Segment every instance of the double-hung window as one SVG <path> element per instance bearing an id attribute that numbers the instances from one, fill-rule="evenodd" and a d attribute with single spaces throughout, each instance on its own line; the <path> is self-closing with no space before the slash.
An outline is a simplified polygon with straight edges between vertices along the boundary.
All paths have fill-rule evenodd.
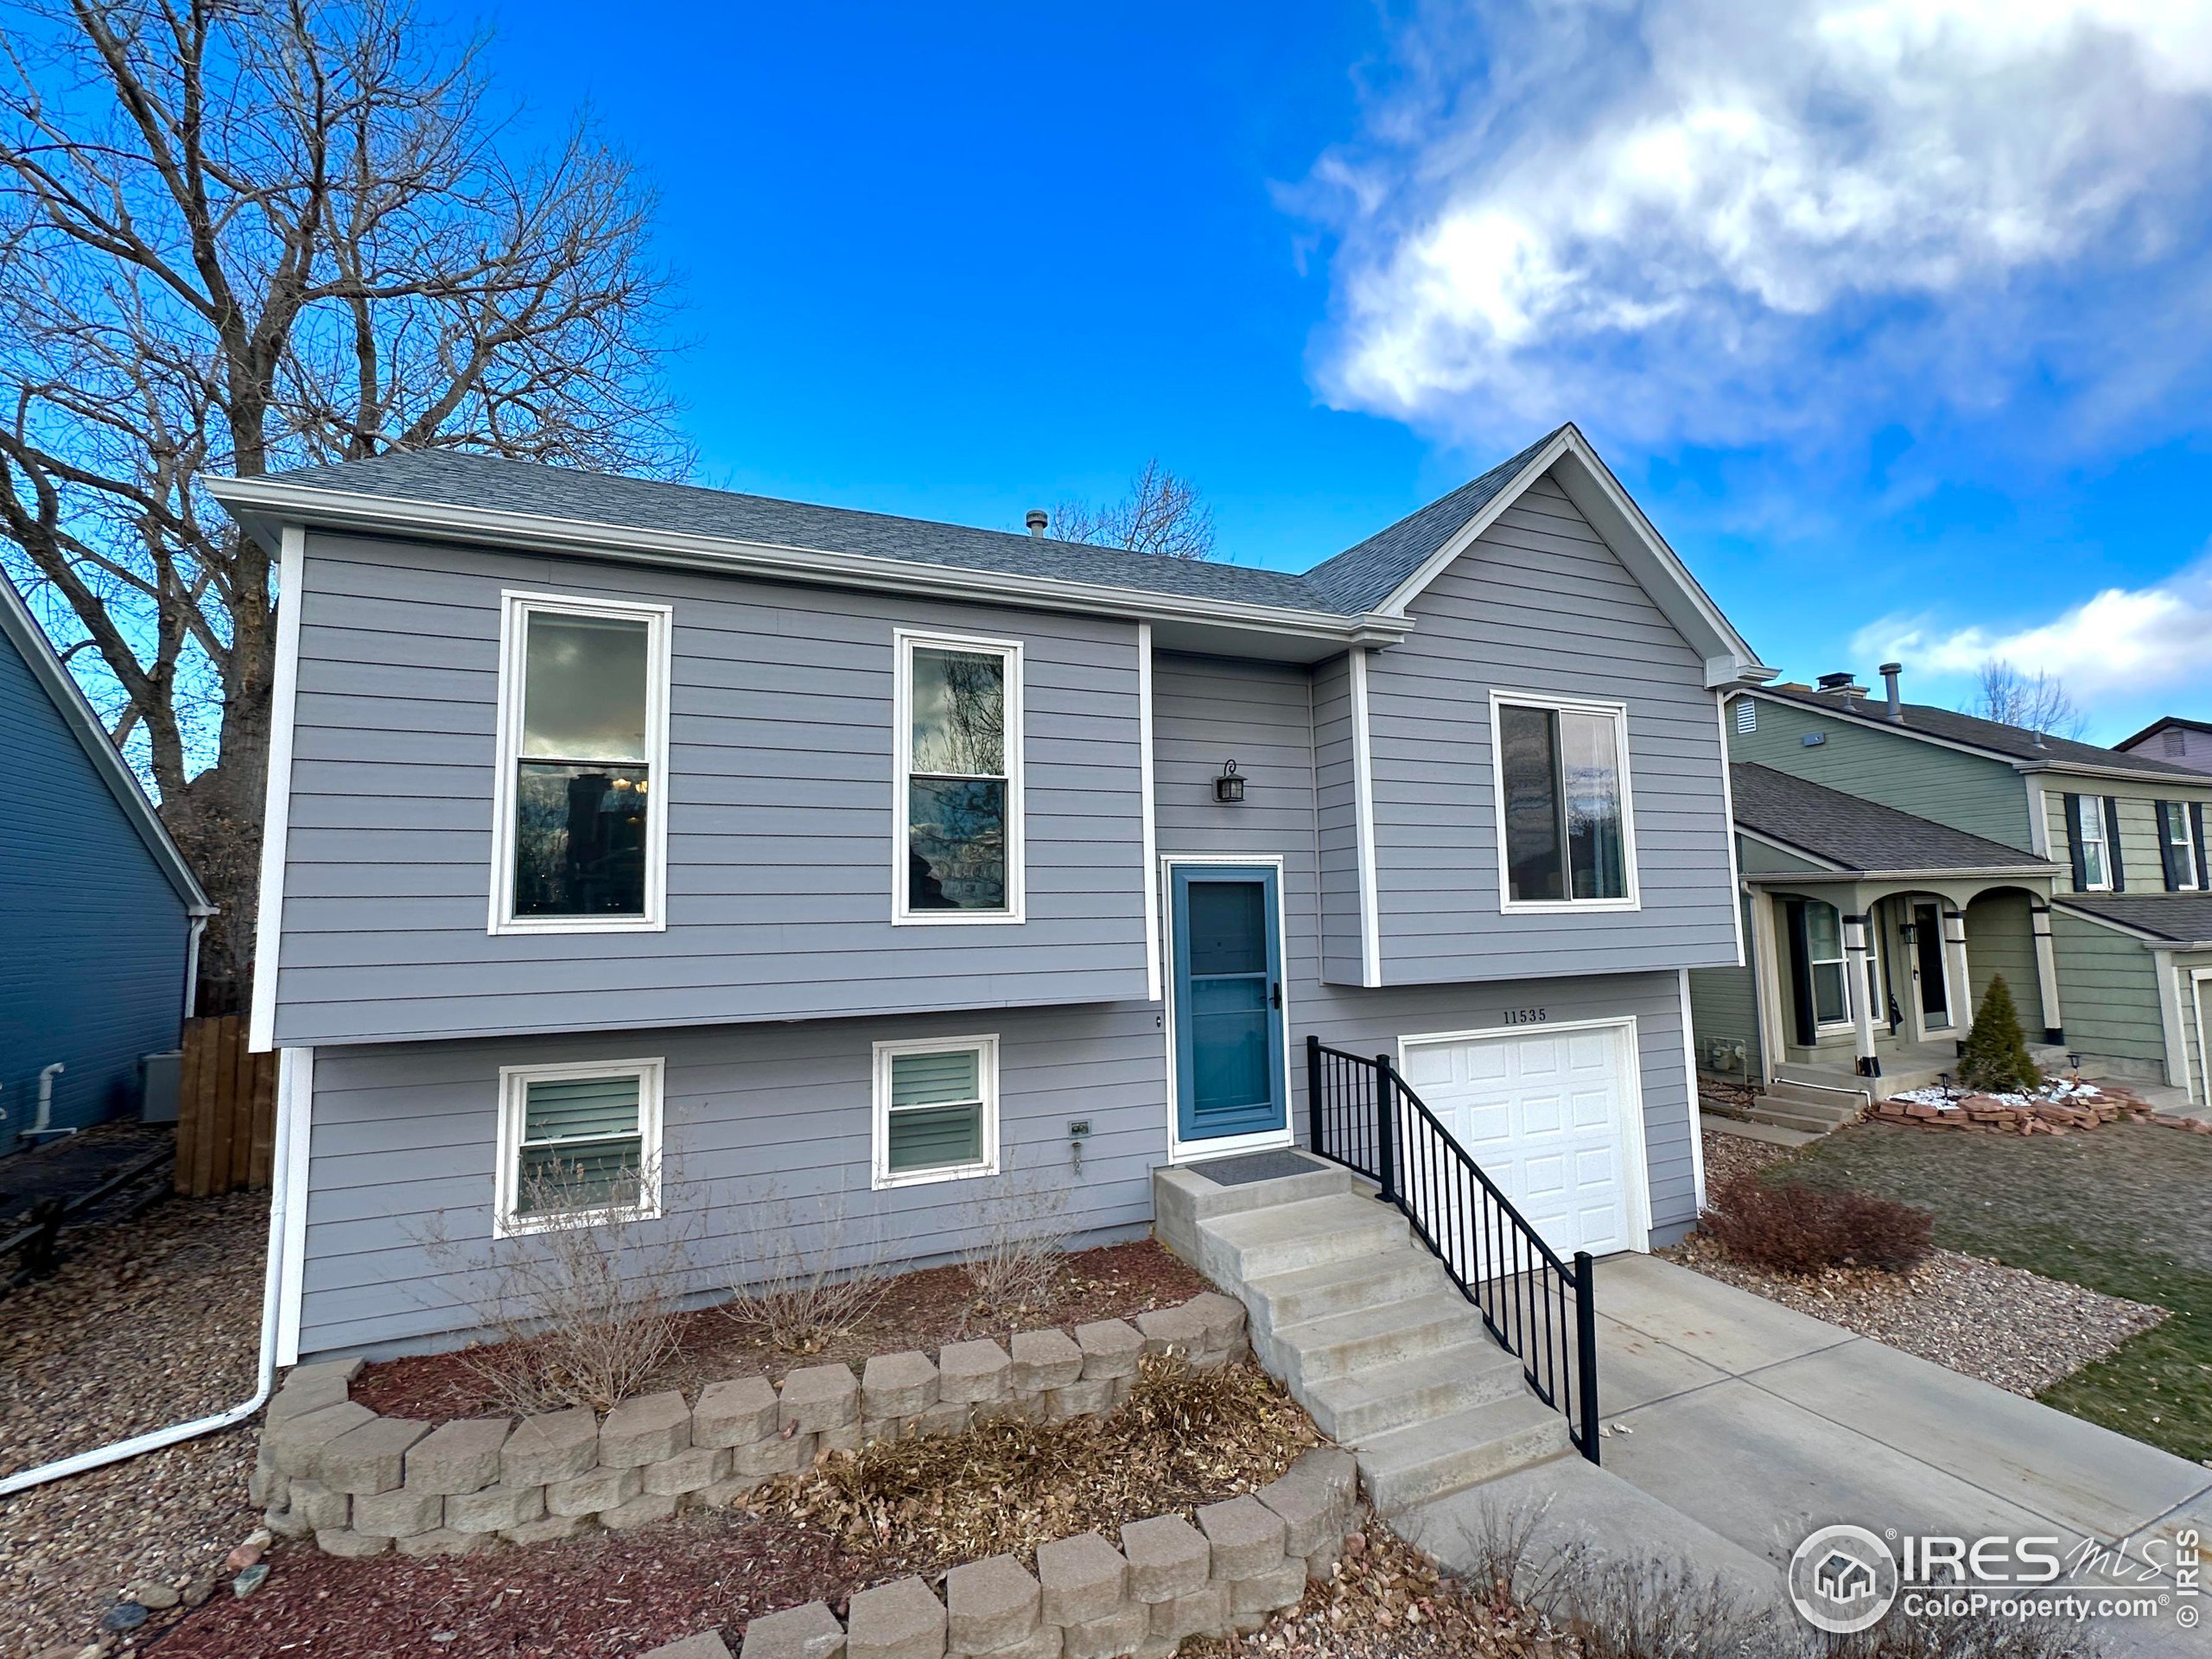
<path id="1" fill-rule="evenodd" d="M 1815 1023 L 1818 1027 L 1829 1027 L 1851 1024 L 1852 1017 L 1844 941 L 1840 912 L 1834 905 L 1820 900 L 1808 900 L 1805 906 L 1806 951 Z"/>
<path id="2" fill-rule="evenodd" d="M 1021 652 L 1017 643 L 922 634 L 896 631 L 897 819 L 893 847 L 893 920 L 901 923 L 1020 922 L 1025 903 L 1022 783 Z"/>
<path id="3" fill-rule="evenodd" d="M 659 1213 L 663 1061 L 657 1059 L 505 1067 L 501 1071 L 495 1231 L 499 1237 L 598 1221 L 651 1217 Z"/>
<path id="4" fill-rule="evenodd" d="M 504 597 L 491 928 L 493 933 L 657 930 L 664 925 L 667 721 L 671 611 L 667 607 L 511 592 Z"/>
<path id="5" fill-rule="evenodd" d="M 2112 889 L 2111 860 L 2107 841 L 2106 805 L 2102 797 L 2080 796 L 2071 827 L 2077 838 L 2080 855 L 2079 864 L 2082 888 L 2090 891 L 2108 891 Z"/>
<path id="6" fill-rule="evenodd" d="M 873 1184 L 879 1188 L 998 1173 L 998 1039 L 993 1036 L 883 1042 L 874 1045 Z"/>
<path id="7" fill-rule="evenodd" d="M 1634 909 L 1637 904 L 1624 705 L 1501 693 L 1491 698 L 1504 909 Z"/>
<path id="8" fill-rule="evenodd" d="M 2206 873 L 2199 868 L 2196 838 L 2193 834 L 2189 804 L 2178 801 L 2158 801 L 2156 804 L 2166 888 L 2171 891 L 2201 891 L 2206 887 Z"/>

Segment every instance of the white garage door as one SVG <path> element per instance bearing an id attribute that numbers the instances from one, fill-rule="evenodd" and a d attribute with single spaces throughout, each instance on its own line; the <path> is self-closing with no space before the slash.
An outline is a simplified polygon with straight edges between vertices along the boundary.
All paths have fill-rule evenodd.
<path id="1" fill-rule="evenodd" d="M 1402 1069 L 1412 1088 L 1554 1251 L 1566 1259 L 1580 1249 L 1600 1255 L 1643 1246 L 1642 1206 L 1632 1202 L 1632 1148 L 1641 1141 L 1629 1122 L 1635 1096 L 1627 1081 L 1634 1052 L 1628 1027 L 1605 1027 L 1483 1038 L 1405 1039 Z"/>

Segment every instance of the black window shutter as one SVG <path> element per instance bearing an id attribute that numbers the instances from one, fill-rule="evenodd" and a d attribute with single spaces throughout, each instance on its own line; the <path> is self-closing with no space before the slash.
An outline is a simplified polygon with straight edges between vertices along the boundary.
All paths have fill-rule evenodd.
<path id="1" fill-rule="evenodd" d="M 2198 891 L 2203 891 L 2212 885 L 2212 865 L 2208 865 L 2204 805 L 2201 803 L 2191 803 L 2190 806 L 2190 818 L 2196 859 L 2196 880 Z"/>
<path id="2" fill-rule="evenodd" d="M 1810 974 L 1809 948 L 1805 901 L 1802 899 L 1786 900 L 1786 908 L 1796 1041 L 1809 1047 L 1818 1040 Z"/>
<path id="3" fill-rule="evenodd" d="M 2170 892 L 2181 890 L 2189 886 L 2190 850 L 2186 845 L 2175 845 L 2169 834 L 2168 808 L 2176 804 L 2164 800 L 2153 800 L 2154 821 L 2165 889 Z"/>
<path id="4" fill-rule="evenodd" d="M 2103 804 L 2107 836 L 2107 855 L 2111 880 L 2111 890 L 2116 893 L 2126 892 L 2124 861 L 2120 842 L 2120 824 L 2118 798 L 2105 797 Z"/>
<path id="5" fill-rule="evenodd" d="M 2078 794 L 2068 793 L 2063 796 L 2071 867 L 2072 887 L 2077 893 L 2087 889 L 2085 861 L 2082 848 L 2082 798 Z"/>

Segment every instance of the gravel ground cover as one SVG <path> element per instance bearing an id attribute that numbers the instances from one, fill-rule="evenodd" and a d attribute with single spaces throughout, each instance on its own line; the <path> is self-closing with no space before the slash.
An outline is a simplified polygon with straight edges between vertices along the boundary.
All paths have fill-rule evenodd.
<path id="1" fill-rule="evenodd" d="M 677 1389 L 691 1394 L 710 1382 L 754 1375 L 779 1377 L 796 1364 L 861 1363 L 875 1353 L 936 1349 L 950 1341 L 989 1337 L 1003 1341 L 1015 1331 L 1117 1318 L 1179 1304 L 1211 1287 L 1207 1281 L 1149 1239 L 1068 1254 L 1058 1265 L 1051 1300 L 1013 1320 L 981 1319 L 973 1312 L 973 1287 L 963 1268 L 950 1266 L 904 1274 L 887 1280 L 882 1298 L 863 1318 L 820 1351 L 798 1357 L 785 1354 L 713 1306 L 684 1316 L 677 1353 L 641 1391 Z M 413 1357 L 369 1365 L 352 1386 L 351 1397 L 380 1414 L 435 1420 L 505 1408 L 492 1395 L 479 1369 L 465 1357 L 448 1354 Z"/>

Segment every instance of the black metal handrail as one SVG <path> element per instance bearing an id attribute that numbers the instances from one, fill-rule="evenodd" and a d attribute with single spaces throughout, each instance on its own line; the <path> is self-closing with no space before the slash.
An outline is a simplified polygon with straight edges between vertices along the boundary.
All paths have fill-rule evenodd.
<path id="1" fill-rule="evenodd" d="M 1484 1170 L 1405 1083 L 1387 1054 L 1370 1058 L 1327 1046 L 1309 1033 L 1306 1043 L 1310 1149 L 1376 1183 L 1378 1198 L 1400 1210 L 1501 1345 L 1517 1358 L 1534 1392 L 1567 1417 L 1572 1443 L 1592 1463 L 1599 1462 L 1599 1415 L 1592 1258 L 1578 1250 L 1570 1268 L 1540 1236 Z"/>

